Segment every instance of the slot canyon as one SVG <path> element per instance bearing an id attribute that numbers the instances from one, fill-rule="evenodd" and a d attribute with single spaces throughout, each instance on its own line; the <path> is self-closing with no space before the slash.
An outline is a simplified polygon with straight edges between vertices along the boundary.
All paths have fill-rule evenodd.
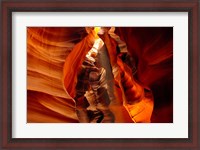
<path id="1" fill-rule="evenodd" d="M 124 123 L 173 123 L 173 27 L 91 27 L 27 27 L 27 122 L 31 123 Z"/>

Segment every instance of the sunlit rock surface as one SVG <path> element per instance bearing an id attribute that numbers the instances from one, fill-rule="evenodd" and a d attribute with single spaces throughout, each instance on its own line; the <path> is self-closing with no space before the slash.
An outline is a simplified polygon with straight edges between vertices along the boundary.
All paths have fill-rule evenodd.
<path id="1" fill-rule="evenodd" d="M 71 51 L 76 43 L 80 41 L 82 37 L 85 33 L 85 28 L 48 28 L 40 27 L 42 28 L 32 27 L 27 28 L 27 86 L 28 116 L 27 121 L 30 122 L 79 122 L 75 113 L 75 106 L 74 102 L 68 94 L 64 91 L 61 80 L 63 71 L 63 65 L 65 61 L 66 57 Z"/>
<path id="2" fill-rule="evenodd" d="M 27 89 L 28 113 L 27 122 L 79 122 L 75 108 L 75 102 L 72 98 L 73 91 L 66 91 L 63 87 L 62 81 L 63 73 L 63 67 L 67 57 L 77 43 L 84 39 L 87 34 L 84 28 L 29 28 L 27 30 Z M 151 122 L 172 122 L 173 118 L 172 89 L 173 81 L 172 83 L 173 57 L 172 28 L 116 28 L 116 32 L 126 43 L 131 56 L 133 56 L 137 66 L 137 70 L 134 76 L 141 84 L 147 86 L 152 90 L 155 102 L 153 114 L 151 118 Z M 112 111 L 115 111 L 115 115 L 118 118 L 125 118 L 125 122 L 132 122 L 126 110 L 121 107 L 113 107 Z M 74 89 L 70 87 L 75 85 L 69 83 L 69 89 Z M 74 59 L 80 58 L 77 54 Z M 89 43 L 88 51 L 91 47 Z M 75 65 L 80 66 L 80 63 Z M 79 55 L 85 55 L 85 53 Z M 71 71 L 75 71 L 72 68 Z"/>

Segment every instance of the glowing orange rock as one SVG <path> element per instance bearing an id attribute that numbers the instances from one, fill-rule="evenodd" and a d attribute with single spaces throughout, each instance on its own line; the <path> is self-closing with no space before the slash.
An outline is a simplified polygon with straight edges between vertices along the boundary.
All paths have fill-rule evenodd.
<path id="1" fill-rule="evenodd" d="M 114 76 L 113 82 L 115 82 L 115 86 L 111 87 L 113 90 L 114 97 L 109 106 L 110 111 L 114 113 L 115 122 L 131 122 L 130 119 L 133 122 L 150 122 L 151 117 L 153 109 L 153 97 L 151 91 L 135 81 L 133 77 L 131 68 L 122 61 L 118 54 L 116 50 L 117 42 L 113 39 L 106 33 L 100 37 L 103 39 L 108 50 L 108 54 L 110 59 L 110 63 L 112 68 L 112 72 Z M 81 65 L 87 53 L 91 48 L 95 38 L 94 34 L 89 34 L 88 36 L 75 46 L 73 50 L 67 58 L 64 67 L 64 87 L 69 94 L 74 98 L 76 92 L 75 88 L 77 84 L 77 77 L 78 73 L 81 68 Z M 86 121 L 91 119 L 87 119 L 87 112 L 88 106 L 85 107 L 84 101 L 87 101 L 87 98 L 82 97 L 81 99 L 77 100 L 78 110 L 80 110 L 79 115 L 80 120 Z M 92 105 L 90 98 L 88 100 Z M 95 102 L 95 97 L 94 100 Z"/>

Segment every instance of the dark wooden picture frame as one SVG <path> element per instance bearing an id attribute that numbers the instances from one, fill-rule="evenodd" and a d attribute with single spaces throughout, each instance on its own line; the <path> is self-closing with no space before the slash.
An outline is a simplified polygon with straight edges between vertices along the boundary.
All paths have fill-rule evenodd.
<path id="1" fill-rule="evenodd" d="M 200 105 L 199 98 L 200 94 L 198 93 L 199 89 L 199 77 L 200 73 L 199 64 L 200 64 L 199 59 L 200 46 L 199 42 L 200 30 L 200 0 L 122 0 L 103 0 L 99 1 L 85 0 L 84 1 L 78 0 L 28 0 L 30 1 L 22 0 L 6 0 L 1 2 L 1 34 L 1 49 L 0 58 L 1 62 L 0 66 L 1 72 L 1 76 L 0 80 L 1 84 L 1 102 L 0 133 L 1 149 L 20 149 L 24 148 L 29 149 L 37 149 L 35 148 L 45 149 L 49 148 L 60 149 L 133 149 L 191 149 L 195 150 L 200 149 L 200 120 Z M 189 129 L 189 137 L 180 139 L 176 138 L 155 139 L 141 139 L 137 138 L 131 139 L 130 138 L 124 139 L 113 139 L 107 138 L 99 139 L 95 138 L 87 139 L 89 138 L 81 139 L 60 138 L 52 139 L 18 138 L 12 138 L 12 63 L 12 12 L 73 12 L 102 12 L 100 11 L 108 12 L 188 12 L 189 18 L 188 22 L 189 24 L 189 45 L 188 49 L 189 59 L 189 73 L 188 71 L 189 79 L 189 95 L 188 100 L 189 106 L 189 123 L 188 121 Z"/>

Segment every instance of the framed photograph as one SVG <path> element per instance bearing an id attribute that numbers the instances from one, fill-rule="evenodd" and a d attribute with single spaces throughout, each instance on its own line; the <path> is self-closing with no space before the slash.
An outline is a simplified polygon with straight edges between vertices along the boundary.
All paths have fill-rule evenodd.
<path id="1" fill-rule="evenodd" d="M 160 0 L 140 1 L 134 0 L 116 1 L 108 0 L 94 1 L 86 0 L 82 1 L 60 0 L 56 1 L 46 0 L 37 1 L 9 0 L 1 2 L 2 14 L 2 26 L 1 75 L 1 96 L 1 145 L 1 149 L 49 149 L 146 149 L 192 149 L 196 150 L 200 148 L 199 139 L 199 78 L 199 31 L 200 3 L 196 0 L 180 0 L 170 1 Z"/>

